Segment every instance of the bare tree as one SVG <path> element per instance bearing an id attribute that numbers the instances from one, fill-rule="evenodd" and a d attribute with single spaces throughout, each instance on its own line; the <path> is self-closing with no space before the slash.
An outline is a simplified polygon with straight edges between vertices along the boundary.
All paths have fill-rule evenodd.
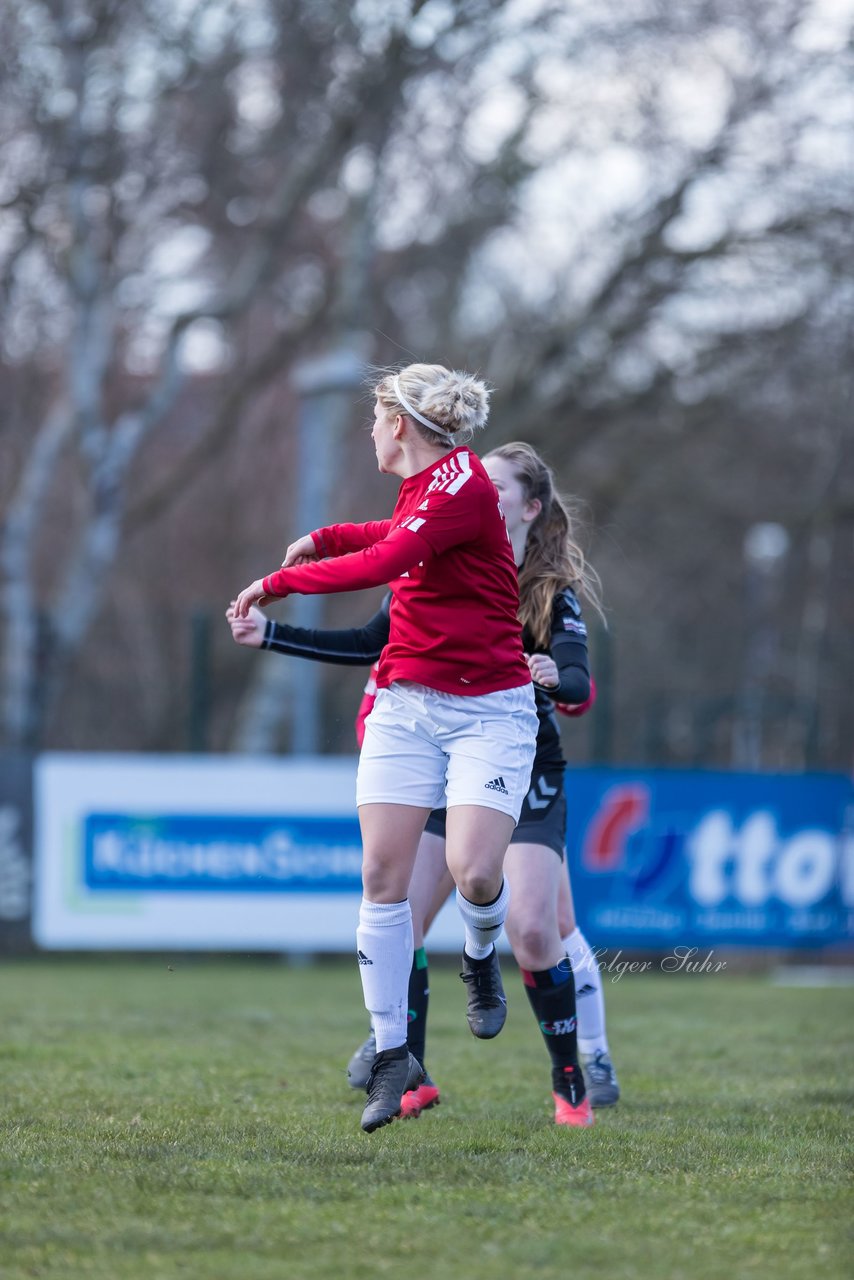
<path id="1" fill-rule="evenodd" d="M 127 689 L 127 619 L 158 612 L 146 649 L 157 696 L 139 696 L 137 717 L 120 742 L 179 746 L 174 680 L 181 649 L 167 632 L 186 605 L 188 582 L 202 605 L 218 604 L 291 528 L 268 513 L 294 497 L 286 456 L 295 410 L 290 374 L 298 361 L 369 335 L 377 363 L 423 354 L 482 368 L 497 387 L 493 439 L 524 436 L 539 444 L 593 509 L 616 642 L 620 751 L 636 754 L 649 701 L 662 711 L 653 735 L 661 758 L 698 757 L 704 734 L 667 728 L 703 716 L 698 690 L 732 702 L 741 681 L 744 621 L 708 628 L 705 609 L 721 615 L 742 587 L 741 539 L 753 520 L 780 520 L 792 534 L 791 565 L 813 564 L 796 644 L 784 629 L 780 663 L 797 649 L 797 680 L 774 679 L 793 707 L 812 698 L 829 706 L 844 666 L 836 588 L 847 544 L 838 532 L 850 515 L 850 383 L 834 369 L 850 350 L 851 287 L 847 249 L 851 172 L 837 162 L 851 125 L 839 108 L 847 69 L 844 35 L 826 27 L 806 0 L 739 6 L 718 0 L 691 7 L 484 3 L 355 6 L 203 0 L 180 16 L 159 0 L 127 6 L 92 0 L 74 10 L 15 1 L 0 17 L 6 88 L 0 88 L 0 286 L 7 316 L 0 378 L 13 390 L 3 488 L 5 734 L 11 744 L 41 740 L 50 715 L 92 722 L 74 742 L 99 742 L 98 688 Z M 345 440 L 336 501 L 359 516 L 388 496 Z M 223 648 L 214 741 L 227 743 L 249 666 Z M 347 717 L 330 714 L 330 746 L 350 741 Z M 850 750 L 842 728 L 826 737 L 825 759 Z M 85 641 L 98 619 L 100 675 Z M 131 606 L 127 564 L 148 607 Z M 281 716 L 270 714 L 262 737 L 272 746 Z M 240 521 L 215 520 L 236 505 Z"/>

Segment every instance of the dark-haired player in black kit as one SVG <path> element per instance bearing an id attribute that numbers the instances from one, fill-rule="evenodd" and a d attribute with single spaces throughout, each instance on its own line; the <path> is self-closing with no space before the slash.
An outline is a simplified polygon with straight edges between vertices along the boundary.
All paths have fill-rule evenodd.
<path id="1" fill-rule="evenodd" d="M 601 979 L 597 962 L 575 923 L 568 877 L 563 870 L 566 805 L 563 785 L 565 766 L 554 709 L 578 715 L 592 702 L 585 628 L 576 590 L 597 603 L 596 580 L 572 537 L 568 512 L 555 490 L 550 470 L 528 445 L 506 445 L 483 458 L 484 466 L 498 489 L 519 571 L 523 641 L 535 687 L 539 727 L 531 784 L 504 865 L 512 891 L 506 929 L 551 1060 L 555 1123 L 579 1127 L 593 1122 L 590 1108 L 613 1105 L 620 1094 L 606 1039 Z M 429 989 L 424 937 L 453 885 L 444 858 L 445 810 L 434 810 L 427 819 L 409 892 L 413 918 L 415 954 L 410 977 L 408 1042 L 410 1050 L 423 1066 Z M 337 631 L 300 630 L 267 620 L 259 610 L 239 619 L 231 608 L 227 615 L 237 643 L 342 665 L 375 663 L 389 636 L 389 598 L 363 627 Z M 402 1098 L 402 1115 L 415 1116 L 439 1102 L 439 1090 L 429 1076 Z M 372 1034 L 350 1059 L 348 1077 L 353 1088 L 363 1088 L 375 1053 Z M 588 1098 L 579 1097 L 577 1073 L 576 1000 L 581 1060 Z M 369 680 L 356 728 L 359 733 L 374 700 Z M 559 955 L 551 955 L 559 936 Z"/>

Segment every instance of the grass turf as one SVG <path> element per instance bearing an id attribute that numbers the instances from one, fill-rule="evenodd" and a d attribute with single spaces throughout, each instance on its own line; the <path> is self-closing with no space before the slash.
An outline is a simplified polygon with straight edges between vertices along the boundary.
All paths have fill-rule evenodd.
<path id="1" fill-rule="evenodd" d="M 606 985 L 611 1041 L 624 1099 L 586 1132 L 552 1125 L 547 1057 L 511 962 L 504 961 L 511 1015 L 498 1041 L 477 1043 L 464 1025 L 464 992 L 452 968 L 433 965 L 428 1064 L 443 1093 L 440 1108 L 366 1136 L 358 1129 L 362 1098 L 347 1087 L 344 1064 L 365 1030 L 357 975 L 350 961 L 295 969 L 276 963 L 148 958 L 7 962 L 0 967 L 0 1135 L 0 1274 L 4 1279 L 97 1280 L 371 1280 L 375 1277 L 574 1280 L 790 1280 L 848 1276 L 846 1213 L 851 1207 L 845 1170 L 854 994 L 850 989 L 784 989 L 761 977 L 630 975 Z"/>

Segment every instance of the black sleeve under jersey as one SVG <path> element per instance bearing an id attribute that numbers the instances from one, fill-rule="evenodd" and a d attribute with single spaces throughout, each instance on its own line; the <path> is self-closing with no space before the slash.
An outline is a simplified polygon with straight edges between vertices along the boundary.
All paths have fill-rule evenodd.
<path id="1" fill-rule="evenodd" d="M 386 596 L 376 614 L 362 627 L 343 630 L 320 630 L 294 627 L 267 620 L 262 647 L 291 656 L 297 656 L 337 665 L 370 665 L 377 661 L 389 638 L 389 611 L 390 597 Z"/>
<path id="2" fill-rule="evenodd" d="M 557 688 L 550 688 L 546 691 L 557 703 L 577 704 L 586 701 L 590 694 L 590 679 L 587 640 L 587 629 L 581 615 L 581 609 L 575 593 L 567 588 L 555 597 L 552 614 L 550 652 L 558 668 L 559 684 Z"/>

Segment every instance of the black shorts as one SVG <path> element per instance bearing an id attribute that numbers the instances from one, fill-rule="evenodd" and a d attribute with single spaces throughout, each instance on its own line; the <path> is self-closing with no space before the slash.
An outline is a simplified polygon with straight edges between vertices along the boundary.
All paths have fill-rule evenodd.
<path id="1" fill-rule="evenodd" d="M 519 820 L 510 839 L 510 844 L 526 843 L 543 845 L 554 850 L 560 859 L 564 859 L 567 812 L 566 799 L 564 789 L 564 768 L 538 770 L 532 775 L 531 784 L 524 800 Z M 424 830 L 443 839 L 445 834 L 446 809 L 433 810 L 429 815 Z"/>

